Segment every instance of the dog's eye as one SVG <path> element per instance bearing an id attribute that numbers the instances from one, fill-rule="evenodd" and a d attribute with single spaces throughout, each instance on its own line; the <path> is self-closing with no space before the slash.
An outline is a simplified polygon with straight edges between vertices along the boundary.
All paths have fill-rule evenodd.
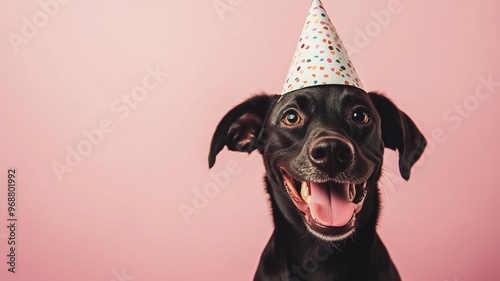
<path id="1" fill-rule="evenodd" d="M 366 109 L 362 108 L 357 108 L 353 111 L 352 118 L 355 122 L 356 122 L 360 124 L 366 124 L 370 121 L 370 117 Z"/>
<path id="2" fill-rule="evenodd" d="M 299 124 L 302 120 L 302 119 L 298 113 L 294 110 L 290 110 L 285 113 L 283 118 L 282 120 L 285 125 L 290 126 L 295 126 Z"/>

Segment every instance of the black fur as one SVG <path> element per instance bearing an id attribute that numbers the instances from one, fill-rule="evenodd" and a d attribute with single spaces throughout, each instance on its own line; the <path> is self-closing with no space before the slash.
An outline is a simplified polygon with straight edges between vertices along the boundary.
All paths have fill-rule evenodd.
<path id="1" fill-rule="evenodd" d="M 426 145 L 425 139 L 411 119 L 384 96 L 373 92 L 366 93 L 354 87 L 333 85 L 310 87 L 286 94 L 281 98 L 277 95 L 257 95 L 236 106 L 223 117 L 214 133 L 209 153 L 209 166 L 213 167 L 217 155 L 225 146 L 234 151 L 250 152 L 257 150 L 262 154 L 266 169 L 265 182 L 270 198 L 275 229 L 262 255 L 254 280 L 342 280 L 353 281 L 381 280 L 388 281 L 401 279 L 385 247 L 376 232 L 377 219 L 380 208 L 380 198 L 377 183 L 380 177 L 384 147 L 397 150 L 399 154 L 399 166 L 402 177 L 408 181 L 411 167 L 421 155 Z M 283 173 L 288 173 L 298 181 L 366 182 L 366 194 L 362 208 L 355 216 L 352 228 L 342 227 L 329 229 L 324 236 L 314 234 L 306 228 L 305 215 L 294 204 L 284 185 Z M 302 119 L 298 125 L 285 125 L 283 117 L 293 109 Z M 366 124 L 358 122 L 353 116 L 358 116 L 364 111 L 370 119 Z"/>

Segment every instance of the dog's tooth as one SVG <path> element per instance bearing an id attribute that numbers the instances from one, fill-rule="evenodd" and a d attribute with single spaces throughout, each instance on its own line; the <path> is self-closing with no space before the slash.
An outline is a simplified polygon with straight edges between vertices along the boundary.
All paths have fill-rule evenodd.
<path id="1" fill-rule="evenodd" d="M 300 191 L 302 199 L 307 203 L 311 202 L 310 201 L 310 196 L 309 189 L 306 182 L 302 182 L 301 186 L 301 190 Z"/>
<path id="2" fill-rule="evenodd" d="M 312 218 L 312 219 L 316 220 L 316 217 L 315 217 L 313 212 L 311 211 L 310 210 L 310 215 Z"/>
<path id="3" fill-rule="evenodd" d="M 349 187 L 349 200 L 352 201 L 353 201 L 356 195 L 356 191 L 355 184 L 350 184 Z"/>

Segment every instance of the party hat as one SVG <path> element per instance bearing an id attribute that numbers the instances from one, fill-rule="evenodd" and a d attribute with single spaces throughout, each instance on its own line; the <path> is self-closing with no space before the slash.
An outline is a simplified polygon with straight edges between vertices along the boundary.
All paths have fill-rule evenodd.
<path id="1" fill-rule="evenodd" d="M 357 75 L 354 67 L 340 38 L 320 0 L 313 0 L 300 38 L 288 73 L 282 93 L 283 95 L 298 89 L 319 85 L 331 84 L 338 85 L 349 85 L 354 86 L 363 90 L 363 86 Z"/>

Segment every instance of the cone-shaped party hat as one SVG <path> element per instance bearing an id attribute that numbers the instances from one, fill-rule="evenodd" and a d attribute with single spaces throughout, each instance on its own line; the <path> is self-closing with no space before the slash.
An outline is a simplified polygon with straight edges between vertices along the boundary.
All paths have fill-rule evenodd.
<path id="1" fill-rule="evenodd" d="M 283 95 L 301 88 L 327 84 L 346 85 L 354 86 L 363 90 L 363 86 L 356 73 L 353 65 L 344 46 L 327 13 L 323 7 L 320 0 L 313 0 L 300 38 L 285 83 L 282 93 Z"/>

